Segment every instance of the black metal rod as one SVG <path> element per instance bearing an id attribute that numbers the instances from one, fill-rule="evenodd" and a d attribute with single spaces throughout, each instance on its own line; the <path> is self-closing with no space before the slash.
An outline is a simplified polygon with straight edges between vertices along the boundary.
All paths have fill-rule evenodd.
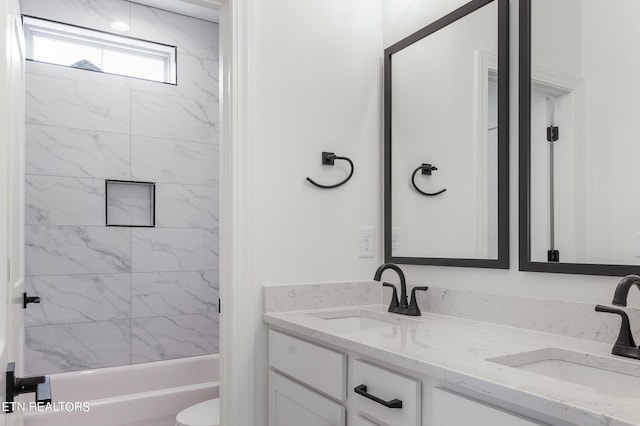
<path id="1" fill-rule="evenodd" d="M 554 151 L 555 139 L 553 136 L 553 130 L 556 125 L 555 120 L 555 101 L 552 97 L 547 97 L 546 100 L 548 119 L 547 118 L 548 134 L 547 139 L 549 143 L 549 200 L 550 250 L 555 250 L 555 177 L 554 172 L 555 164 Z"/>
<path id="2" fill-rule="evenodd" d="M 430 165 L 424 164 L 422 164 L 422 165 L 415 169 L 413 173 L 411 178 L 411 182 L 415 190 L 423 195 L 428 196 L 435 196 L 441 194 L 446 191 L 446 188 L 434 193 L 428 193 L 421 190 L 417 185 L 415 181 L 415 177 L 418 171 L 422 170 L 426 170 L 428 168 L 429 171 L 433 170 L 437 170 L 438 169 Z"/>
<path id="3" fill-rule="evenodd" d="M 350 172 L 348 176 L 342 181 L 336 184 L 330 185 L 326 185 L 320 184 L 311 179 L 312 178 L 307 177 L 306 180 L 315 186 L 322 189 L 331 189 L 336 188 L 343 185 L 350 180 L 354 173 L 354 164 L 350 158 L 341 156 L 337 156 L 333 153 L 327 152 L 322 152 L 323 156 L 322 165 L 334 165 L 334 160 L 343 160 L 348 162 L 350 166 Z"/>
<path id="4" fill-rule="evenodd" d="M 388 401 L 383 400 L 367 392 L 367 385 L 362 384 L 354 388 L 354 392 L 364 397 L 384 406 L 388 408 L 401 409 L 403 405 L 402 401 L 398 399 L 395 399 Z"/>

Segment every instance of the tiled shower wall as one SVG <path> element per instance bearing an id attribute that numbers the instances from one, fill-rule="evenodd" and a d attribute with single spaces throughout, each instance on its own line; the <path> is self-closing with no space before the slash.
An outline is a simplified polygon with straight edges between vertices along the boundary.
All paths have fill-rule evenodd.
<path id="1" fill-rule="evenodd" d="M 116 19 L 130 24 L 129 36 L 178 46 L 178 86 L 31 62 L 27 64 L 27 89 L 26 264 L 28 293 L 40 296 L 43 302 L 27 307 L 26 370 L 33 375 L 151 361 L 218 352 L 218 29 L 216 24 L 119 0 L 22 0 L 24 14 L 111 32 L 109 24 Z M 156 181 L 156 228 L 105 227 L 105 179 Z"/>

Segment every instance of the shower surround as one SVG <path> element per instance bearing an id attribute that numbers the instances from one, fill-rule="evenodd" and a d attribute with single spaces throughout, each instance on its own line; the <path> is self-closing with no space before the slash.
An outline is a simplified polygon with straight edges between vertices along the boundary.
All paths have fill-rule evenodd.
<path id="1" fill-rule="evenodd" d="M 28 374 L 45 374 L 214 353 L 218 351 L 218 32 L 217 24 L 119 0 L 22 0 L 23 14 L 114 33 L 109 26 L 112 21 L 125 21 L 131 29 L 123 35 L 178 46 L 178 86 L 33 62 L 27 62 L 26 153 L 26 277 L 28 294 L 41 296 L 41 304 L 30 304 L 26 312 L 26 367 Z M 156 228 L 105 227 L 105 179 L 156 182 Z M 136 208 L 125 203 L 120 208 Z"/>

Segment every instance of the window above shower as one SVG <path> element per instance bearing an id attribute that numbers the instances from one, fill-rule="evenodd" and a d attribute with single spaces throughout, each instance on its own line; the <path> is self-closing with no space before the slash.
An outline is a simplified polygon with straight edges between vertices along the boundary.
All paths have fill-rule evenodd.
<path id="1" fill-rule="evenodd" d="M 27 54 L 27 59 L 35 61 L 99 72 L 120 75 L 171 84 L 176 84 L 176 47 L 103 32 L 47 20 L 24 16 L 23 21 Z"/>

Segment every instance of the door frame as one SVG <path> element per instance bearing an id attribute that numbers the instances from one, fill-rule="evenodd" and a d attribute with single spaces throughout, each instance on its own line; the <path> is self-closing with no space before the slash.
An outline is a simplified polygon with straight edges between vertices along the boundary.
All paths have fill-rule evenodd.
<path id="1" fill-rule="evenodd" d="M 220 221 L 223 225 L 220 230 L 220 292 L 222 303 L 220 320 L 221 396 L 221 425 L 259 425 L 266 420 L 257 415 L 255 383 L 254 328 L 260 321 L 259 298 L 250 296 L 254 293 L 251 256 L 251 208 L 250 185 L 251 179 L 250 96 L 251 92 L 250 81 L 251 0 L 206 0 L 209 4 L 220 11 L 220 84 L 221 106 L 220 205 Z M 7 212 L 9 176 L 8 170 L 0 170 L 0 228 L 0 240 L 9 241 L 7 227 L 3 225 L 9 220 Z M 0 247 L 0 277 L 8 276 L 8 245 Z M 0 92 L 8 89 L 5 58 L 0 58 Z M 0 18 L 8 17 L 15 0 L 0 3 Z M 0 316 L 0 348 L 4 346 L 4 335 L 8 330 L 5 316 Z M 0 122 L 10 117 L 8 104 L 0 103 Z M 6 300 L 7 292 L 1 291 L 0 296 L 2 306 L 11 301 Z M 0 31 L 5 31 L 8 20 L 4 19 Z M 5 142 L 10 137 L 0 134 L 0 142 Z M 4 425 L 6 416 L 1 416 L 0 425 Z M 0 144 L 0 153 L 4 152 L 5 146 Z M 8 155 L 0 157 L 8 160 Z"/>
<path id="2" fill-rule="evenodd" d="M 255 395 L 266 395 L 266 378 L 258 379 L 256 375 L 255 338 L 254 330 L 261 321 L 261 310 L 254 283 L 251 243 L 252 206 L 251 187 L 252 176 L 251 133 L 251 88 L 250 55 L 252 31 L 251 26 L 252 0 L 209 0 L 220 12 L 220 156 L 220 293 L 221 303 L 220 326 L 220 368 L 221 424 L 226 425 L 249 426 L 266 424 L 266 398 L 259 403 Z M 255 389 L 264 380 L 261 389 Z"/>
<path id="3" fill-rule="evenodd" d="M 221 413 L 221 424 L 243 426 L 266 424 L 266 420 L 257 414 L 255 403 L 255 382 L 254 329 L 260 322 L 260 311 L 259 298 L 250 296 L 254 293 L 251 256 L 251 208 L 250 185 L 251 179 L 250 96 L 251 92 L 250 81 L 251 0 L 205 0 L 208 5 L 220 11 L 220 98 L 221 102 L 220 205 L 220 294 L 222 302 L 220 321 L 220 347 L 221 369 L 220 373 Z M 3 225 L 8 219 L 4 206 L 9 202 L 5 198 L 8 191 L 2 190 L 0 194 L 0 240 L 8 240 L 8 229 Z M 7 246 L 0 248 L 0 277 L 7 276 Z M 9 4 L 17 3 L 17 0 L 11 0 L 0 3 L 0 18 L 5 18 L 10 12 Z M 0 170 L 0 189 L 8 188 L 9 174 L 4 170 Z M 4 317 L 0 315 L 0 348 L 4 342 L 4 332 L 8 330 Z M 7 105 L 0 103 L 0 122 L 10 116 Z M 0 69 L 0 91 L 5 90 L 6 69 Z M 6 302 L 7 293 L 0 291 L 0 304 Z M 1 416 L 0 426 L 4 426 L 5 416 Z M 5 67 L 6 63 L 0 57 L 0 66 Z M 0 144 L 0 154 L 6 148 Z M 5 31 L 5 25 L 0 25 L 0 30 Z M 1 143 L 4 136 L 0 134 Z"/>
<path id="4" fill-rule="evenodd" d="M 24 158 L 25 144 L 25 72 L 24 68 L 25 50 L 19 0 L 9 0 L 0 3 L 0 43 L 5 47 L 0 58 L 0 282 L 4 284 L 0 294 L 0 368 L 4 371 L 8 362 L 16 362 L 16 373 L 22 376 L 24 365 L 24 311 L 22 305 L 22 294 L 25 290 L 24 273 L 24 178 L 25 162 Z M 11 416 L 0 412 L 0 425 L 21 426 L 23 422 L 23 413 L 17 409 Z M 4 374 L 0 374 L 0 389 L 4 389 L 5 381 Z M 3 391 L 0 400 L 4 402 L 6 396 Z"/>

